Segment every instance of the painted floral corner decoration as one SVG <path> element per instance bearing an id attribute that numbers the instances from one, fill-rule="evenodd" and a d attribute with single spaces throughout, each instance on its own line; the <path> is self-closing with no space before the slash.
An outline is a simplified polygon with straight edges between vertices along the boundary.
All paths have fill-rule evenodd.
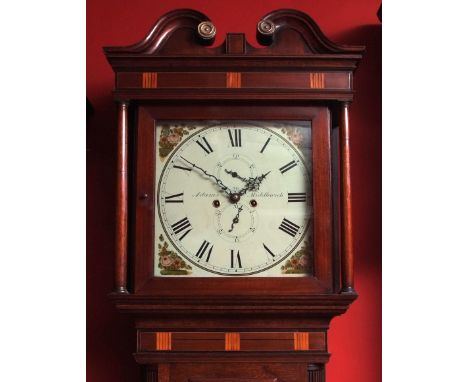
<path id="1" fill-rule="evenodd" d="M 161 126 L 161 132 L 159 140 L 159 156 L 163 161 L 181 141 L 184 135 L 188 135 L 190 130 L 192 130 L 196 127 L 192 126 L 188 126 L 185 124 L 173 124 L 169 125 L 165 124 Z"/>
<path id="2" fill-rule="evenodd" d="M 304 146 L 305 141 L 305 137 L 303 133 L 301 132 L 301 128 L 293 127 L 285 127 L 280 130 L 285 134 L 286 134 L 288 138 L 292 143 L 301 148 Z"/>
<path id="3" fill-rule="evenodd" d="M 161 271 L 161 275 L 187 275 L 191 274 L 192 267 L 188 264 L 178 255 L 173 251 L 168 249 L 168 243 L 164 239 L 162 233 L 159 237 L 160 244 L 158 242 L 159 256 L 159 260 L 158 267 Z"/>
<path id="4" fill-rule="evenodd" d="M 309 257 L 310 254 L 308 250 L 308 242 L 306 241 L 303 245 L 300 250 L 299 250 L 289 258 L 281 268 L 282 274 L 307 274 L 310 272 Z"/>

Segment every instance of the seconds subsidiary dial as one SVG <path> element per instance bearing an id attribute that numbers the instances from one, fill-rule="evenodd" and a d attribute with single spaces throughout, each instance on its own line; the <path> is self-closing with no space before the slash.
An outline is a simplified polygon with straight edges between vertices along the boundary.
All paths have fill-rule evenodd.
<path id="1" fill-rule="evenodd" d="M 298 144 L 300 137 L 302 143 L 310 127 L 299 126 L 293 122 L 201 122 L 185 123 L 182 128 L 175 124 L 166 126 L 166 140 L 172 138 L 171 152 L 164 161 L 156 164 L 157 182 L 156 235 L 160 258 L 155 261 L 156 267 L 177 261 L 191 271 L 184 273 L 193 276 L 244 276 L 248 275 L 265 276 L 278 276 L 284 274 L 284 262 L 300 249 L 310 251 L 309 238 L 311 214 L 311 184 L 307 156 L 310 151 L 310 140 L 306 142 L 309 149 L 301 150 Z M 171 275 L 183 274 L 173 267 L 174 272 L 164 273 Z"/>

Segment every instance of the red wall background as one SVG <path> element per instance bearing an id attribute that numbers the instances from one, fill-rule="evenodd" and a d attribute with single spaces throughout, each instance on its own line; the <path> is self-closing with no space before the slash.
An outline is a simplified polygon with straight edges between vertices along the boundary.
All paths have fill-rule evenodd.
<path id="1" fill-rule="evenodd" d="M 251 44 L 255 42 L 255 25 L 261 17 L 272 10 L 280 8 L 293 8 L 307 13 L 314 19 L 329 38 L 338 43 L 366 45 L 367 51 L 355 77 L 356 98 L 350 109 L 353 197 L 353 214 L 355 235 L 356 275 L 355 285 L 360 296 L 346 314 L 333 320 L 329 334 L 329 350 L 332 354 L 327 370 L 327 382 L 377 382 L 381 380 L 381 25 L 376 15 L 381 0 L 357 0 L 245 1 L 174 0 L 162 2 L 146 0 L 95 0 L 87 2 L 87 95 L 96 110 L 87 126 L 87 382 L 134 382 L 138 380 L 139 370 L 132 356 L 135 346 L 135 334 L 130 319 L 116 312 L 106 296 L 113 288 L 115 151 L 116 145 L 116 110 L 112 100 L 113 74 L 102 52 L 102 46 L 131 44 L 141 40 L 160 16 L 175 8 L 193 8 L 206 14 L 214 23 L 218 29 L 216 44 L 220 44 L 227 32 L 244 32 Z"/>

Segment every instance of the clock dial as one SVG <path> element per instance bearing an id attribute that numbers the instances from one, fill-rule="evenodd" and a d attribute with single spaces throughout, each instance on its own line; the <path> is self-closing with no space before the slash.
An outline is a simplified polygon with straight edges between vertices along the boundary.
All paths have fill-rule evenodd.
<path id="1" fill-rule="evenodd" d="M 157 186 L 155 275 L 224 276 L 307 276 L 312 254 L 309 235 L 312 215 L 310 165 L 310 124 L 302 122 L 237 122 L 226 122 L 168 122 L 157 128 L 160 149 L 156 164 L 156 176 Z"/>

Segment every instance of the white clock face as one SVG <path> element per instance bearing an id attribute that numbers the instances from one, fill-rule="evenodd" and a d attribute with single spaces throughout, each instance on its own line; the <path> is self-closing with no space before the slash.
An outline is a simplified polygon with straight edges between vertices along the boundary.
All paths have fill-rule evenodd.
<path id="1" fill-rule="evenodd" d="M 309 231 L 311 219 L 310 141 L 310 124 L 294 122 L 186 122 L 164 122 L 156 128 L 159 150 L 156 161 L 156 176 L 157 196 L 156 217 L 155 276 L 183 275 L 199 277 L 216 276 L 305 276 L 310 274 L 311 250 Z"/>

